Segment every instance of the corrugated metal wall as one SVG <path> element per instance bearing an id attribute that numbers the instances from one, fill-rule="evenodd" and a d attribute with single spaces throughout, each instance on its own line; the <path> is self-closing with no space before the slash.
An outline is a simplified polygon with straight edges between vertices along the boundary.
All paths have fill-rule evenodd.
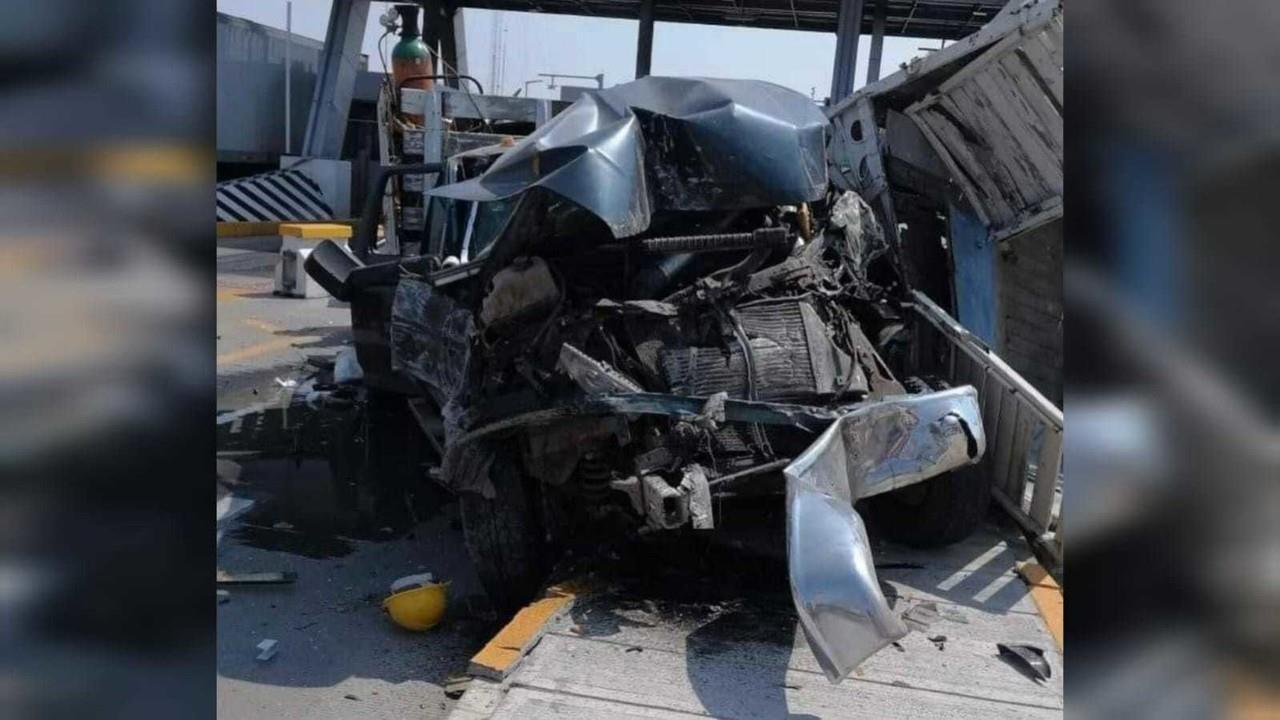
<path id="1" fill-rule="evenodd" d="M 217 19 L 217 133 L 216 146 L 219 161 L 274 162 L 284 151 L 285 55 L 286 35 L 284 31 L 218 12 Z M 292 39 L 291 114 L 292 136 L 295 152 L 302 144 L 323 42 L 295 35 Z"/>

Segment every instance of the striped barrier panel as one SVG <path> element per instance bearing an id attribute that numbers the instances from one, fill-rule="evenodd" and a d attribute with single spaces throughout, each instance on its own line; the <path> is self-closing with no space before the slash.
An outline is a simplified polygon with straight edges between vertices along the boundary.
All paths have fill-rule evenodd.
<path id="1" fill-rule="evenodd" d="M 218 222 L 274 222 L 304 220 L 331 220 L 333 213 L 317 183 L 299 170 L 279 170 L 223 182 L 216 185 L 216 214 Z"/>

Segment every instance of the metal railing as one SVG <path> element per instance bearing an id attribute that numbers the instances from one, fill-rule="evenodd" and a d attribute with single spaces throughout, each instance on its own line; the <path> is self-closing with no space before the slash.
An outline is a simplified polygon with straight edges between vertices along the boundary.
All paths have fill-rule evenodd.
<path id="1" fill-rule="evenodd" d="M 994 498 L 1023 529 L 1032 535 L 1035 543 L 1060 567 L 1063 559 L 1063 529 L 1060 494 L 1064 423 L 1062 411 L 1046 398 L 988 347 L 920 291 L 913 291 L 916 311 L 947 340 L 949 380 L 954 384 L 969 384 L 978 390 L 988 448 L 981 464 L 991 477 Z"/>

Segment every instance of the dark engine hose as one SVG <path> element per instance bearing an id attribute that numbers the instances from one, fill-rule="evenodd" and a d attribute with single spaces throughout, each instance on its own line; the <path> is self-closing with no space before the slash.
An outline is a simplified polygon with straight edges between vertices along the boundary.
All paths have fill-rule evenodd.
<path id="1" fill-rule="evenodd" d="M 645 239 L 638 242 L 638 249 L 643 252 L 664 254 L 727 251 L 750 249 L 765 246 L 784 245 L 788 238 L 787 228 L 782 227 L 760 228 L 751 232 L 659 237 Z"/>

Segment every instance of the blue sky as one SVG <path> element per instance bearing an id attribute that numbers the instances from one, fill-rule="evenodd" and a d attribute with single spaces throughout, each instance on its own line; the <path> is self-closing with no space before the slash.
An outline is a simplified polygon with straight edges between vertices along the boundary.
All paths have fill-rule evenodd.
<path id="1" fill-rule="evenodd" d="M 510 94 L 541 73 L 553 72 L 586 75 L 604 73 L 606 86 L 632 80 L 635 71 L 636 21 L 466 9 L 464 16 L 469 73 L 478 77 L 490 92 L 493 23 L 502 22 L 505 48 L 502 94 Z M 835 34 L 665 23 L 656 23 L 652 67 L 654 75 L 691 75 L 764 79 L 821 98 L 829 92 L 835 43 Z M 217 10 L 283 29 L 285 23 L 285 0 L 217 0 Z M 330 0 L 293 0 L 293 29 L 297 34 L 323 40 L 330 10 Z M 921 47 L 937 47 L 937 41 L 890 37 L 885 40 L 882 76 L 897 70 L 899 64 L 924 53 Z M 383 31 L 376 19 L 391 3 L 374 2 L 363 43 L 371 69 L 381 69 L 376 42 Z M 864 36 L 859 44 L 857 86 L 862 86 L 871 38 Z M 558 90 L 547 90 L 543 84 L 530 85 L 529 95 L 540 97 L 558 97 Z M 587 80 L 569 83 L 590 84 Z"/>

